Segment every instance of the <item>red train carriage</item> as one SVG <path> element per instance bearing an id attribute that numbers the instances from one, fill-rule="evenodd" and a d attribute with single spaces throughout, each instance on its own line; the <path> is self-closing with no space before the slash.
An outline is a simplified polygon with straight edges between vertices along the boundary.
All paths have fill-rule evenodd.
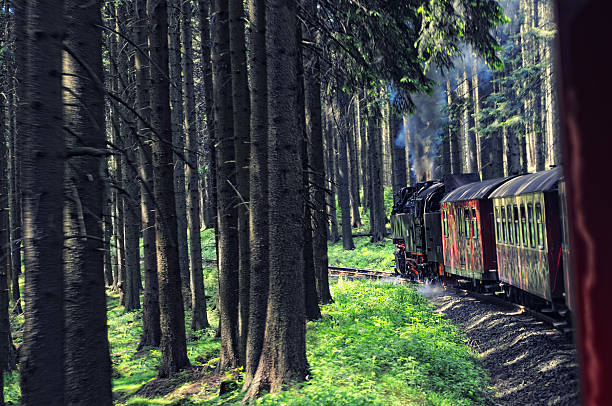
<path id="1" fill-rule="evenodd" d="M 507 182 L 495 190 L 491 195 L 494 211 L 497 247 L 498 276 L 509 296 L 518 295 L 517 300 L 534 306 L 533 297 L 523 294 L 528 292 L 549 302 L 563 302 L 563 276 L 560 231 L 560 220 L 559 199 L 557 189 L 558 182 L 562 174 L 561 168 L 555 168 L 550 170 L 517 177 Z"/>
<path id="2" fill-rule="evenodd" d="M 565 180 L 563 179 L 559 181 L 559 199 L 561 222 L 561 245 L 563 268 L 563 272 L 565 295 L 565 301 L 569 310 L 573 312 L 575 308 L 574 297 L 572 290 L 572 274 L 570 254 L 569 228 L 569 224 L 567 202 L 567 193 Z"/>
<path id="3" fill-rule="evenodd" d="M 492 205 L 488 197 L 491 192 L 510 178 L 502 178 L 479 182 L 471 183 L 458 188 L 445 196 L 442 200 L 442 211 L 441 209 L 444 265 L 447 273 L 481 281 L 497 281 L 497 267 L 492 216 Z"/>

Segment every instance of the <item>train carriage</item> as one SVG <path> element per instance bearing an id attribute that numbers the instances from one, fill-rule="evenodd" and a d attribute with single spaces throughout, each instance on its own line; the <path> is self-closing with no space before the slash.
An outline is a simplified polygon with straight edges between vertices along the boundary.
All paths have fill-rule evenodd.
<path id="1" fill-rule="evenodd" d="M 512 178 L 502 178 L 479 182 L 471 183 L 458 188 L 448 194 L 442 199 L 441 210 L 443 253 L 444 266 L 447 273 L 481 281 L 497 281 L 497 267 L 492 216 L 492 206 L 488 195 L 499 186 Z"/>
<path id="2" fill-rule="evenodd" d="M 555 168 L 550 170 L 516 177 L 502 185 L 490 195 L 493 206 L 495 223 L 496 248 L 499 280 L 505 284 L 509 294 L 516 292 L 522 296 L 522 292 L 528 292 L 549 302 L 562 302 L 564 292 L 560 230 L 560 212 L 557 188 L 562 173 L 561 168 Z M 521 290 L 515 292 L 514 287 Z"/>

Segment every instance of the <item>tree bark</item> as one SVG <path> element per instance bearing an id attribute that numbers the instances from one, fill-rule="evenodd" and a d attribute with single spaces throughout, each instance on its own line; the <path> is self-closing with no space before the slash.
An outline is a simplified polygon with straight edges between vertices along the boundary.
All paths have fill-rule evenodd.
<path id="1" fill-rule="evenodd" d="M 141 207 L 143 243 L 143 260 L 145 287 L 143 301 L 143 329 L 138 349 L 150 346 L 159 347 L 161 338 L 159 298 L 159 284 L 158 280 L 155 226 L 155 207 L 153 177 L 152 155 L 150 139 L 152 135 L 149 126 L 151 119 L 151 107 L 149 87 L 150 75 L 146 0 L 135 0 L 134 5 L 134 27 L 136 43 L 140 49 L 135 50 L 136 88 L 136 106 L 143 120 L 137 120 L 140 148 L 139 148 Z"/>
<path id="2" fill-rule="evenodd" d="M 156 216 L 156 230 L 157 264 L 159 283 L 161 342 L 162 360 L 158 375 L 165 378 L 190 365 L 187 357 L 183 301 L 181 294 L 181 280 L 177 239 L 176 211 L 174 191 L 171 119 L 169 100 L 167 22 L 167 0 L 147 0 L 147 7 L 150 24 L 150 48 L 151 60 L 158 68 L 151 70 L 151 122 L 154 135 L 153 150 L 154 196 L 157 205 Z"/>
<path id="3" fill-rule="evenodd" d="M 128 111 L 127 107 L 121 106 L 119 110 L 121 115 L 120 136 L 124 151 L 121 162 L 122 186 L 125 193 L 122 198 L 124 235 L 125 279 L 123 279 L 124 306 L 126 313 L 140 308 L 140 290 L 141 286 L 140 271 L 140 255 L 139 244 L 140 218 L 139 214 L 140 206 L 136 167 L 137 163 L 136 132 L 135 123 Z M 129 52 L 126 39 L 120 38 L 118 59 L 119 67 L 118 73 L 120 94 L 130 105 L 133 101 L 132 82 L 130 70 Z M 120 32 L 126 36 L 130 36 L 132 32 L 128 29 L 129 11 L 126 3 L 122 3 L 117 10 L 117 22 Z"/>
<path id="4" fill-rule="evenodd" d="M 349 124 L 349 130 L 348 134 L 349 138 L 347 143 L 348 149 L 349 171 L 349 178 L 350 196 L 352 215 L 352 227 L 356 228 L 361 226 L 361 219 L 359 210 L 360 202 L 359 189 L 360 191 L 359 170 L 356 138 L 358 138 L 359 126 L 357 121 L 351 121 Z M 353 98 L 352 106 L 348 115 L 349 121 L 355 117 L 354 111 L 356 110 L 358 103 L 357 104 Z"/>
<path id="5" fill-rule="evenodd" d="M 344 250 L 351 250 L 355 248 L 352 237 L 349 182 L 348 181 L 349 174 L 348 169 L 347 143 L 348 135 L 348 127 L 345 118 L 341 120 L 334 120 L 340 125 L 337 129 L 338 161 L 337 163 L 338 171 L 338 176 L 337 180 L 338 184 L 338 200 L 341 212 L 342 232 L 342 241 Z M 336 96 L 337 100 L 337 106 L 334 113 L 343 116 L 347 113 L 348 100 L 348 96 L 342 92 Z"/>
<path id="6" fill-rule="evenodd" d="M 303 51 L 302 42 L 302 26 L 300 23 L 296 30 L 296 41 L 298 48 L 296 61 L 297 83 L 297 100 L 296 111 L 297 133 L 300 137 L 299 140 L 301 167 L 301 188 L 303 199 L 303 243 L 302 248 L 305 316 L 307 320 L 315 320 L 321 317 L 316 286 L 312 224 L 311 198 L 310 194 L 309 181 L 308 140 L 306 128 L 306 118 L 305 95 Z"/>
<path id="7" fill-rule="evenodd" d="M 249 0 L 249 20 L 250 32 L 249 51 L 250 99 L 251 107 L 250 130 L 251 137 L 250 152 L 250 217 L 250 267 L 251 276 L 250 285 L 248 330 L 246 350 L 246 373 L 244 381 L 244 389 L 248 388 L 253 379 L 258 366 L 264 339 L 269 278 L 269 240 L 268 171 L 267 92 L 265 26 L 265 0 Z"/>
<path id="8" fill-rule="evenodd" d="M 301 255 L 287 255 L 287 252 L 300 253 L 303 236 L 303 198 L 300 173 L 301 167 L 299 156 L 300 139 L 291 135 L 296 133 L 296 100 L 297 76 L 295 70 L 298 47 L 296 41 L 296 31 L 297 19 L 295 2 L 272 0 L 267 4 L 266 29 L 267 61 L 268 67 L 269 163 L 270 247 L 270 283 L 265 339 L 258 368 L 246 396 L 252 399 L 263 390 L 278 391 L 291 382 L 304 380 L 308 371 L 305 348 L 305 330 L 303 284 L 303 261 Z"/>
<path id="9" fill-rule="evenodd" d="M 329 193 L 327 196 L 327 214 L 329 221 L 329 225 L 330 229 L 328 238 L 331 243 L 337 243 L 340 239 L 338 231 L 336 200 L 337 180 L 336 172 L 337 173 L 335 131 L 334 121 L 332 117 L 333 112 L 327 106 L 326 111 L 325 129 L 326 127 L 326 141 L 325 150 L 327 158 L 326 174 L 327 172 L 329 180 L 328 187 Z"/>
<path id="10" fill-rule="evenodd" d="M 239 285 L 238 272 L 239 260 L 237 228 L 237 206 L 238 200 L 234 189 L 236 170 L 235 163 L 233 116 L 231 85 L 231 64 L 229 50 L 230 43 L 228 2 L 221 0 L 214 0 L 214 38 L 212 59 L 214 112 L 216 141 L 218 230 L 219 306 L 221 349 L 219 370 L 236 367 L 240 364 L 238 326 Z"/>
<path id="11" fill-rule="evenodd" d="M 395 196 L 401 188 L 407 186 L 406 171 L 406 162 L 405 145 L 403 148 L 397 145 L 395 141 L 402 130 L 403 122 L 403 118 L 398 112 L 391 112 L 390 117 L 390 122 L 389 126 L 390 130 L 390 140 L 392 160 L 392 185 L 393 195 Z"/>
<path id="12" fill-rule="evenodd" d="M 28 123 L 27 130 L 20 134 L 24 141 L 18 155 L 22 159 L 22 172 L 24 227 L 25 275 L 25 320 L 22 346 L 20 353 L 22 405 L 64 405 L 64 358 L 63 279 L 62 256 L 64 243 L 63 232 L 63 191 L 65 147 L 63 142 L 62 63 L 62 40 L 64 36 L 63 1 L 31 0 L 26 3 L 27 15 L 27 72 L 24 77 L 25 83 Z M 24 10 L 22 3 L 17 10 Z"/>
<path id="13" fill-rule="evenodd" d="M 460 137 L 454 127 L 454 117 L 449 110 L 449 135 L 450 144 L 451 170 L 453 174 L 458 174 L 462 172 L 461 146 Z M 451 88 L 451 82 L 447 79 L 446 83 L 447 91 L 447 104 L 450 110 L 453 105 L 453 92 Z"/>
<path id="14" fill-rule="evenodd" d="M 386 217 L 384 205 L 383 182 L 382 175 L 381 160 L 382 150 L 379 112 L 370 107 L 369 111 L 367 135 L 368 149 L 368 170 L 370 177 L 370 184 L 371 188 L 370 193 L 371 202 L 370 211 L 370 222 L 371 242 L 375 242 L 382 241 L 386 234 Z"/>
<path id="15" fill-rule="evenodd" d="M 91 404 L 112 405 L 111 365 L 106 312 L 106 299 L 103 266 L 104 249 L 102 224 L 103 186 L 105 181 L 101 168 L 101 158 L 93 156 L 72 157 L 66 171 L 65 186 L 68 196 L 66 203 L 64 226 L 66 235 L 64 254 L 65 281 L 64 286 L 64 305 L 65 333 L 64 352 L 66 405 Z M 66 104 L 64 122 L 70 129 L 66 144 L 69 148 L 80 147 L 105 149 L 104 98 L 102 54 L 101 43 L 101 2 L 94 1 L 84 5 L 78 0 L 67 0 L 65 10 L 67 31 L 64 43 L 68 51 L 64 58 L 63 67 L 64 100 Z"/>
<path id="16" fill-rule="evenodd" d="M 170 88 L 171 117 L 172 123 L 173 147 L 176 152 L 173 156 L 174 166 L 175 202 L 177 211 L 176 215 L 178 231 L 178 245 L 181 282 L 184 304 L 185 308 L 191 308 L 191 298 L 187 227 L 186 190 L 185 177 L 185 138 L 183 126 L 184 115 L 181 68 L 182 67 L 181 44 L 180 36 L 181 32 L 180 22 L 181 18 L 181 0 L 168 0 L 169 35 L 168 42 L 169 58 L 170 80 L 172 84 Z"/>
<path id="17" fill-rule="evenodd" d="M 323 143 L 323 131 L 321 110 L 320 77 L 320 63 L 318 54 L 309 47 L 304 48 L 305 73 L 304 77 L 305 85 L 306 130 L 309 141 L 308 157 L 311 168 L 310 181 L 314 189 L 313 194 L 313 203 L 314 209 L 312 227 L 313 225 L 313 251 L 315 267 L 315 276 L 319 303 L 330 303 L 332 299 L 329 289 L 327 243 L 328 225 L 326 203 L 326 192 L 325 159 Z M 314 27 L 309 27 L 303 31 L 304 39 L 318 43 L 320 35 Z M 312 16 L 317 16 L 316 0 L 304 0 L 303 5 L 304 9 Z"/>
<path id="18" fill-rule="evenodd" d="M 235 186 L 239 201 L 238 212 L 239 266 L 239 312 L 240 322 L 239 341 L 240 361 L 244 363 L 247 337 L 250 274 L 249 231 L 248 207 L 249 191 L 249 173 L 250 109 L 246 59 L 244 15 L 243 0 L 229 0 L 229 9 L 230 52 L 232 76 L 232 90 L 234 129 L 234 141 L 236 168 L 236 182 Z"/>
<path id="19" fill-rule="evenodd" d="M 191 300 L 192 316 L 191 326 L 193 330 L 200 330 L 209 326 L 206 311 L 206 304 L 202 263 L 202 255 L 200 229 L 200 214 L 198 158 L 197 154 L 198 146 L 198 135 L 196 125 L 196 112 L 194 82 L 191 20 L 192 20 L 192 7 L 191 2 L 185 1 L 183 5 L 183 16 L 181 25 L 183 41 L 183 51 L 184 55 L 183 62 L 185 106 L 185 120 L 187 156 L 186 176 L 188 182 L 187 205 L 187 220 L 189 232 L 189 244 Z"/>
<path id="20" fill-rule="evenodd" d="M 367 110 L 366 97 L 361 95 L 359 96 L 359 113 L 360 139 L 361 146 L 360 151 L 363 185 L 363 205 L 364 209 L 369 209 L 371 206 L 370 191 L 370 182 L 368 166 L 368 156 L 367 129 L 366 122 Z"/>

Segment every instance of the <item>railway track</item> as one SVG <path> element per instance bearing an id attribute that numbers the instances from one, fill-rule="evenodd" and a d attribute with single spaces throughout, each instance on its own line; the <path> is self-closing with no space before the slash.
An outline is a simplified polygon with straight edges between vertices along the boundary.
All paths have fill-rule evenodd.
<path id="1" fill-rule="evenodd" d="M 404 283 L 404 278 L 400 277 L 396 274 L 392 272 L 382 271 L 367 269 L 352 268 L 346 267 L 328 266 L 328 274 L 335 276 L 346 276 L 354 278 L 380 279 L 383 278 L 396 277 Z"/>

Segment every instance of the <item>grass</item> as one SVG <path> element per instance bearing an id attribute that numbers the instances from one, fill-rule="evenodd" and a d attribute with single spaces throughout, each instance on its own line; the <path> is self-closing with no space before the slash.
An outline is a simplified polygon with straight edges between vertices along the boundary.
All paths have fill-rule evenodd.
<path id="1" fill-rule="evenodd" d="M 262 405 L 475 405 L 486 403 L 488 380 L 470 350 L 462 333 L 433 310 L 432 306 L 412 287 L 365 281 L 348 282 L 342 279 L 331 286 L 335 302 L 322 308 L 323 318 L 307 325 L 307 353 L 311 374 L 308 380 L 277 394 L 266 394 L 255 403 Z M 242 398 L 241 388 L 242 370 L 234 370 L 218 376 L 213 369 L 219 358 L 220 342 L 214 337 L 215 328 L 200 332 L 189 329 L 191 313 L 186 314 L 189 359 L 196 368 L 178 374 L 167 380 L 155 379 L 161 356 L 158 349 L 137 350 L 142 326 L 142 315 L 140 311 L 125 313 L 120 305 L 117 293 L 109 290 L 107 302 L 113 376 L 113 394 L 117 405 L 238 405 Z M 378 244 L 370 244 L 368 237 L 355 238 L 356 250 L 342 251 L 341 243 L 329 246 L 330 264 L 368 268 L 387 269 L 393 266 L 393 246 L 388 240 Z M 213 231 L 207 230 L 202 233 L 207 294 L 216 298 L 217 276 L 212 264 L 215 255 Z M 5 396 L 8 404 L 18 404 L 20 396 L 18 373 L 5 374 Z M 23 315 L 11 319 L 14 341 L 20 345 L 23 325 Z M 223 396 L 218 395 L 218 385 L 221 380 L 237 381 L 237 389 Z M 209 316 L 212 326 L 218 325 L 218 313 L 210 310 L 213 300 L 209 299 Z"/>

